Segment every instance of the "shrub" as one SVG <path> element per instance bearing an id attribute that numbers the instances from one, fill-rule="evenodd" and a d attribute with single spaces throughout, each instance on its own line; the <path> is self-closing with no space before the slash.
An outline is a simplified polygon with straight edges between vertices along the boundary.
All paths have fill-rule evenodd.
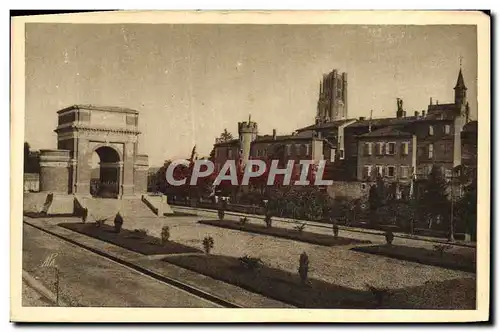
<path id="1" fill-rule="evenodd" d="M 270 214 L 266 214 L 264 220 L 267 228 L 271 228 L 272 226 L 272 216 Z"/>
<path id="2" fill-rule="evenodd" d="M 214 247 L 214 239 L 210 236 L 206 236 L 203 240 L 203 242 L 202 242 L 204 250 L 207 255 L 211 253 L 210 252 Z"/>
<path id="3" fill-rule="evenodd" d="M 366 286 L 372 294 L 376 302 L 378 307 L 382 306 L 384 300 L 390 296 L 390 290 L 387 288 L 380 288 L 372 286 L 368 284 L 366 284 Z"/>
<path id="4" fill-rule="evenodd" d="M 302 224 L 294 226 L 294 229 L 300 233 L 302 233 L 305 228 L 306 224 L 304 223 L 302 223 Z"/>
<path id="5" fill-rule="evenodd" d="M 225 216 L 225 212 L 224 209 L 219 209 L 218 212 L 218 216 L 219 220 L 223 220 Z"/>
<path id="6" fill-rule="evenodd" d="M 334 237 L 337 238 L 339 233 L 339 228 L 337 224 L 333 224 L 332 231 L 333 229 Z"/>
<path id="7" fill-rule="evenodd" d="M 123 218 L 119 212 L 115 215 L 114 224 L 115 232 L 119 233 L 120 232 L 124 221 Z"/>
<path id="8" fill-rule="evenodd" d="M 135 236 L 142 238 L 146 237 L 148 232 L 147 231 L 146 229 L 135 229 L 133 232 Z"/>
<path id="9" fill-rule="evenodd" d="M 452 246 L 448 244 L 438 244 L 433 246 L 434 250 L 435 250 L 440 254 L 438 255 L 443 256 L 445 251 L 449 250 Z"/>
<path id="10" fill-rule="evenodd" d="M 163 226 L 161 232 L 161 241 L 162 245 L 164 245 L 169 241 L 170 235 L 170 230 L 169 226 Z"/>
<path id="11" fill-rule="evenodd" d="M 82 212 L 82 222 L 85 223 L 86 223 L 86 222 L 88 218 L 88 208 L 84 208 Z"/>
<path id="12" fill-rule="evenodd" d="M 248 219 L 245 215 L 245 217 L 241 217 L 239 221 L 239 222 L 241 225 L 245 225 L 248 221 Z"/>
<path id="13" fill-rule="evenodd" d="M 247 255 L 244 256 L 239 258 L 239 262 L 241 267 L 247 270 L 253 271 L 260 267 L 263 263 L 261 259 L 257 257 L 251 257 Z"/>
<path id="14" fill-rule="evenodd" d="M 307 252 L 303 252 L 300 256 L 299 261 L 299 268 L 298 270 L 299 274 L 302 284 L 306 284 L 308 280 L 309 263 L 309 259 L 307 254 L 305 253 Z"/>
<path id="15" fill-rule="evenodd" d="M 388 230 L 387 230 L 384 235 L 385 235 L 386 243 L 389 245 L 391 245 L 394 239 L 394 235 L 392 231 Z"/>

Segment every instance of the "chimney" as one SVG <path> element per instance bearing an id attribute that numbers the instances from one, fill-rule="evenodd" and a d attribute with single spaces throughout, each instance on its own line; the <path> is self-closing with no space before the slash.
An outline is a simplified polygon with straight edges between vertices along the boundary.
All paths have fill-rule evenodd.
<path id="1" fill-rule="evenodd" d="M 406 113 L 407 115 L 406 111 L 403 111 L 403 117 L 406 117 Z"/>
<path id="2" fill-rule="evenodd" d="M 425 110 L 422 110 L 422 117 L 425 117 Z"/>
<path id="3" fill-rule="evenodd" d="M 276 129 L 273 129 L 273 140 L 276 140 Z"/>
<path id="4" fill-rule="evenodd" d="M 359 117 L 360 122 L 361 121 L 364 121 L 365 119 L 365 117 Z"/>
<path id="5" fill-rule="evenodd" d="M 439 105 L 439 101 L 437 99 L 436 101 L 436 105 Z"/>
<path id="6" fill-rule="evenodd" d="M 419 112 L 417 111 L 414 112 L 415 117 L 418 117 L 419 116 Z"/>
<path id="7" fill-rule="evenodd" d="M 431 96 L 430 99 L 430 105 L 433 105 L 433 101 Z"/>

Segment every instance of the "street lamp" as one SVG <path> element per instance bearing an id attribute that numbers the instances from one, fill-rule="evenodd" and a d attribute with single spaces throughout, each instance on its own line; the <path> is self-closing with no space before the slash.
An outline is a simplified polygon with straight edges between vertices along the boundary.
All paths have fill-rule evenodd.
<path id="1" fill-rule="evenodd" d="M 450 231 L 448 239 L 449 242 L 453 242 L 455 241 L 454 232 L 455 234 L 454 211 L 454 181 L 460 174 L 459 175 L 460 170 L 459 167 L 456 167 L 451 170 L 450 183 L 450 197 L 451 201 L 450 222 Z"/>

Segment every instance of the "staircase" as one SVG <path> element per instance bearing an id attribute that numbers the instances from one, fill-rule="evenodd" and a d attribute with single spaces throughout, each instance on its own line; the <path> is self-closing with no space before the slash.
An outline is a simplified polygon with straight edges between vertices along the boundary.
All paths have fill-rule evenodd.
<path id="1" fill-rule="evenodd" d="M 144 203 L 139 199 L 119 199 L 97 198 L 81 198 L 83 204 L 88 208 L 90 220 L 93 220 L 97 218 L 108 218 L 108 220 L 113 220 L 118 211 L 124 217 L 133 218 L 133 219 L 149 217 L 156 217 L 156 214 Z"/>

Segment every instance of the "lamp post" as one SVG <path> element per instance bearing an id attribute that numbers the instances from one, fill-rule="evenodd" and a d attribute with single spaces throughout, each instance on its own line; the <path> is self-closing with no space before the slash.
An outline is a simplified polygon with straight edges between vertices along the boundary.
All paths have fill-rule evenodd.
<path id="1" fill-rule="evenodd" d="M 449 242 L 453 242 L 455 241 L 454 232 L 455 234 L 454 211 L 454 181 L 456 177 L 454 173 L 459 171 L 459 169 L 454 167 L 451 171 L 450 182 L 450 198 L 451 202 L 450 207 L 451 208 L 450 213 L 450 230 L 448 240 Z"/>

